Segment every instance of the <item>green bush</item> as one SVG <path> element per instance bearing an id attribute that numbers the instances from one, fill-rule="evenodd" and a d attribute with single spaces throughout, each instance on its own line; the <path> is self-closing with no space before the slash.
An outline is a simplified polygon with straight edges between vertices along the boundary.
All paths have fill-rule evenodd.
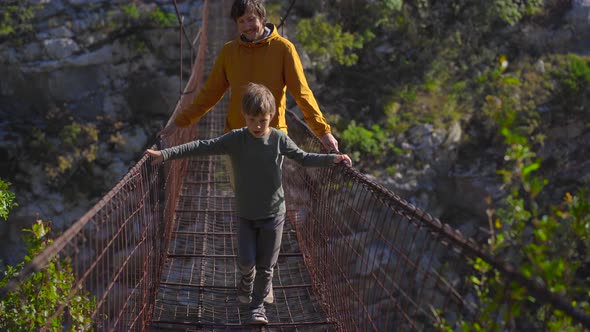
<path id="1" fill-rule="evenodd" d="M 90 331 L 92 324 L 92 314 L 96 308 L 96 299 L 83 292 L 76 283 L 69 259 L 62 259 L 56 256 L 42 269 L 29 275 L 13 289 L 8 291 L 0 303 L 0 331 L 49 331 L 53 332 L 72 331 Z M 18 276 L 26 264 L 30 262 L 54 241 L 49 238 L 50 228 L 50 222 L 38 220 L 31 228 L 23 230 L 30 235 L 24 237 L 28 254 L 25 257 L 24 261 L 15 266 L 8 265 L 4 275 L 0 280 L 0 288 L 6 287 L 9 281 Z M 13 202 L 14 194 L 8 191 L 6 183 L 0 179 L 0 207 L 6 208 L 1 211 L 5 219 L 11 207 L 16 206 Z M 56 309 L 62 306 L 64 309 L 62 313 L 53 317 Z"/>
<path id="2" fill-rule="evenodd" d="M 149 13 L 149 18 L 150 16 L 151 21 L 155 22 L 157 26 L 164 27 L 173 27 L 179 24 L 175 13 L 165 11 L 160 8 L 157 8 L 157 9 Z"/>
<path id="3" fill-rule="evenodd" d="M 301 19 L 298 23 L 296 29 L 296 37 L 302 45 L 305 51 L 309 53 L 317 68 L 322 69 L 326 64 L 332 60 L 342 65 L 349 66 L 356 64 L 358 57 L 353 50 L 362 48 L 365 41 L 374 37 L 369 33 L 363 36 L 342 31 L 342 27 L 338 24 L 333 25 L 329 23 L 324 15 L 317 15 L 311 19 Z"/>
<path id="4" fill-rule="evenodd" d="M 141 12 L 140 12 L 138 7 L 134 4 L 130 4 L 122 7 L 123 12 L 127 15 L 130 19 L 135 20 L 139 19 L 141 15 Z"/>
<path id="5" fill-rule="evenodd" d="M 3 37 L 21 33 L 32 30 L 32 26 L 29 21 L 34 17 L 36 11 L 42 8 L 43 4 L 33 5 L 24 5 L 14 1 L 4 1 L 0 6 L 0 37 Z"/>
<path id="6" fill-rule="evenodd" d="M 75 170 L 78 165 L 93 162 L 96 158 L 98 150 L 98 138 L 99 132 L 94 124 L 83 124 L 73 121 L 62 128 L 58 135 L 60 139 L 59 143 L 51 148 L 54 152 L 52 155 L 56 158 L 45 165 L 45 169 L 49 177 L 55 180 L 73 170 Z"/>
<path id="7" fill-rule="evenodd" d="M 572 306 L 590 315 L 590 280 L 582 272 L 590 262 L 587 252 L 590 247 L 590 196 L 584 189 L 573 195 L 567 192 L 561 204 L 544 206 L 539 196 L 548 181 L 534 175 L 541 167 L 541 162 L 532 149 L 528 133 L 518 128 L 519 120 L 514 109 L 504 109 L 499 114 L 500 131 L 506 145 L 505 164 L 499 172 L 508 191 L 502 206 L 488 209 L 490 237 L 484 249 L 492 256 L 517 268 L 519 273 L 552 292 L 569 299 Z M 503 275 L 478 257 L 472 263 L 476 273 L 465 280 L 472 286 L 477 297 L 478 314 L 474 321 L 461 319 L 452 323 L 441 318 L 439 327 L 447 331 L 455 330 L 468 331 L 520 331 L 524 330 L 545 331 L 583 331 L 583 326 L 549 304 L 538 302 L 524 286 L 507 280 Z"/>
<path id="8" fill-rule="evenodd" d="M 46 114 L 47 126 L 42 129 L 34 128 L 30 131 L 29 144 L 32 158 L 37 162 L 43 165 L 44 170 L 54 183 L 59 183 L 67 178 L 67 175 L 72 175 L 81 167 L 88 166 L 96 159 L 99 148 L 100 130 L 92 123 L 83 123 L 77 122 L 69 112 L 63 111 L 57 111 Z"/>
<path id="9" fill-rule="evenodd" d="M 387 140 L 387 136 L 380 126 L 374 125 L 369 129 L 359 125 L 353 120 L 343 132 L 342 131 L 341 139 L 344 146 L 348 151 L 350 156 L 355 162 L 359 162 L 361 158 L 370 157 L 376 159 L 381 159 L 386 153 L 389 146 Z"/>
<path id="10" fill-rule="evenodd" d="M 574 54 L 568 54 L 565 58 L 565 64 L 561 67 L 556 68 L 555 74 L 559 79 L 561 85 L 567 94 L 574 96 L 586 90 L 590 85 L 590 67 L 587 62 L 579 56 Z"/>
<path id="11" fill-rule="evenodd" d="M 517 23 L 525 16 L 529 15 L 533 15 L 540 12 L 543 8 L 544 4 L 544 0 L 522 0 L 518 1 L 510 0 L 496 0 L 493 2 L 495 13 L 498 17 L 507 23 L 513 25 Z"/>
<path id="12" fill-rule="evenodd" d="M 7 220 L 9 212 L 13 208 L 19 205 L 15 202 L 15 195 L 9 190 L 10 182 L 5 182 L 0 178 L 0 215 L 3 219 Z"/>
<path id="13" fill-rule="evenodd" d="M 178 23 L 178 21 L 175 13 L 166 11 L 159 7 L 151 8 L 143 10 L 134 4 L 131 4 L 120 7 L 127 17 L 127 24 L 131 25 L 144 24 L 157 27 L 163 27 L 167 28 L 176 26 Z"/>
<path id="14" fill-rule="evenodd" d="M 91 316 L 96 307 L 96 299 L 90 298 L 88 293 L 83 293 L 76 283 L 69 260 L 56 257 L 40 271 L 32 273 L 13 290 L 9 291 L 0 303 L 0 328 L 9 331 L 38 331 L 42 330 L 59 332 L 64 331 L 90 331 L 92 322 Z M 48 222 L 37 220 L 30 230 L 24 230 L 30 232 L 30 237 L 25 237 L 28 251 L 25 261 L 15 266 L 8 266 L 4 276 L 0 281 L 0 287 L 5 287 L 8 281 L 17 276 L 26 264 L 51 244 L 52 240 L 48 238 L 50 227 Z M 62 314 L 51 317 L 59 306 L 65 306 Z"/>

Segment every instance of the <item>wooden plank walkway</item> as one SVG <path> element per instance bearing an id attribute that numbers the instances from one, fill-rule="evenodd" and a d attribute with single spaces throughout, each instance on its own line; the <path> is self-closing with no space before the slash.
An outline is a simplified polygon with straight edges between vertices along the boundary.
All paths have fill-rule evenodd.
<path id="1" fill-rule="evenodd" d="M 222 157 L 215 156 L 191 159 L 176 212 L 174 228 L 156 301 L 151 331 L 213 331 L 236 330 L 295 331 L 331 331 L 335 326 L 328 321 L 311 285 L 311 281 L 296 239 L 296 233 L 291 226 L 288 219 L 284 229 L 281 252 L 273 280 L 275 303 L 266 305 L 269 326 L 263 327 L 248 326 L 249 315 L 248 306 L 237 302 L 236 288 L 239 278 L 236 268 L 237 243 L 236 236 L 236 220 L 234 213 L 233 194 Z M 228 16 L 232 1 L 216 0 L 210 2 L 210 15 L 205 77 L 212 66 L 218 51 L 224 42 L 234 37 L 236 26 Z M 228 96 L 199 122 L 199 138 L 208 138 L 220 135 L 223 131 Z"/>

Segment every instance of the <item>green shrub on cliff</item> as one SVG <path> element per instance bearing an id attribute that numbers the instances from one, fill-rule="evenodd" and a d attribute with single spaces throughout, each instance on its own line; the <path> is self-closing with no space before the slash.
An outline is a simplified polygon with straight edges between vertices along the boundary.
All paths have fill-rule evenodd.
<path id="1" fill-rule="evenodd" d="M 0 37 L 8 36 L 32 30 L 32 25 L 30 21 L 34 16 L 36 11 L 42 8 L 42 4 L 34 5 L 28 5 L 20 3 L 20 1 L 3 1 L 0 5 Z"/>
<path id="2" fill-rule="evenodd" d="M 96 298 L 90 298 L 89 293 L 84 293 L 76 282 L 72 269 L 71 261 L 56 256 L 42 269 L 27 276 L 17 285 L 3 294 L 0 303 L 0 331 L 38 331 L 42 330 L 54 332 L 69 331 L 87 331 L 92 330 L 92 321 L 91 316 L 96 307 Z M 12 279 L 17 277 L 21 272 L 26 264 L 30 262 L 54 241 L 49 237 L 50 231 L 50 222 L 38 220 L 30 229 L 24 229 L 29 235 L 24 238 L 28 253 L 25 257 L 24 261 L 14 266 L 9 265 L 0 280 L 0 289 L 4 289 Z M 11 207 L 15 207 L 14 194 L 8 191 L 8 185 L 0 179 L 0 212 L 5 219 Z M 55 315 L 56 309 L 63 307 L 61 314 Z"/>

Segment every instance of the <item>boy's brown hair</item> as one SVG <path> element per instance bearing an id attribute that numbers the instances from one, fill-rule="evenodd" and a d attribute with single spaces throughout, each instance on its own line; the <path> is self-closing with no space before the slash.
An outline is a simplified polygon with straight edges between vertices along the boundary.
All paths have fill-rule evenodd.
<path id="1" fill-rule="evenodd" d="M 263 0 L 235 0 L 232 6 L 230 15 L 234 22 L 237 22 L 238 18 L 244 15 L 247 9 L 250 8 L 262 19 L 263 23 L 265 23 L 266 15 L 266 11 L 264 5 Z"/>
<path id="2" fill-rule="evenodd" d="M 263 85 L 254 83 L 250 83 L 246 86 L 242 101 L 242 109 L 245 114 L 255 116 L 270 114 L 271 118 L 275 116 L 276 110 L 275 98 L 269 89 Z"/>

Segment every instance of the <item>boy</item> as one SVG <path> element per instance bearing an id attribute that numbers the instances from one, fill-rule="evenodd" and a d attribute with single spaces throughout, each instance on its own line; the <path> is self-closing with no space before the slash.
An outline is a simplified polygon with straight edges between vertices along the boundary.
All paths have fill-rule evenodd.
<path id="1" fill-rule="evenodd" d="M 224 154 L 229 155 L 232 164 L 238 221 L 238 267 L 242 276 L 238 290 L 238 299 L 243 303 L 250 303 L 251 323 L 264 325 L 268 323 L 264 307 L 265 298 L 270 295 L 273 270 L 277 262 L 281 242 L 286 209 L 282 184 L 282 164 L 284 155 L 305 167 L 328 167 L 337 163 L 343 162 L 350 167 L 352 163 L 348 155 L 342 154 L 323 154 L 307 153 L 299 148 L 283 131 L 270 127 L 270 123 L 276 112 L 275 99 L 269 89 L 260 84 L 248 83 L 242 99 L 242 113 L 247 127 L 231 131 L 219 137 L 207 140 L 199 140 L 159 151 L 148 149 L 147 153 L 153 158 L 153 163 L 158 164 L 166 160 L 176 159 L 190 156 Z"/>

